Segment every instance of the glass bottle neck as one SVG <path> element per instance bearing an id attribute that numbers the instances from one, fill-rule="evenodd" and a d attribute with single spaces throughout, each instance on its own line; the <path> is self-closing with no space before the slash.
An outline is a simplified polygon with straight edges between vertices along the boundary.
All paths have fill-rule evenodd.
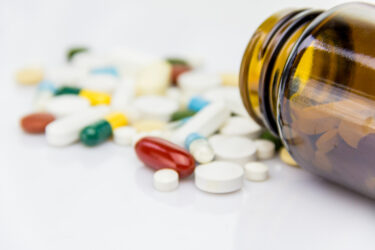
<path id="1" fill-rule="evenodd" d="M 248 112 L 258 124 L 268 128 L 273 134 L 278 135 L 277 128 L 277 101 L 281 79 L 289 57 L 293 48 L 298 44 L 298 40 L 302 33 L 315 17 L 324 11 L 304 9 L 298 10 L 289 9 L 278 12 L 270 17 L 260 25 L 252 37 L 244 54 L 241 66 L 240 75 L 240 82 L 241 96 L 244 104 Z"/>

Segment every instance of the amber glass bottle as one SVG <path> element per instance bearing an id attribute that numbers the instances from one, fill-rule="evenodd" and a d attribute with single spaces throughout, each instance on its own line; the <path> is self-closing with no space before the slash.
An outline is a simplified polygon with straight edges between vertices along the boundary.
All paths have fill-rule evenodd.
<path id="1" fill-rule="evenodd" d="M 305 9 L 299 10 L 286 10 L 276 13 L 261 24 L 252 37 L 245 52 L 241 66 L 240 79 L 241 96 L 248 112 L 260 124 L 266 127 L 281 138 L 284 144 L 300 166 L 310 171 L 375 199 L 375 6 L 362 3 L 347 3 L 326 11 Z"/>

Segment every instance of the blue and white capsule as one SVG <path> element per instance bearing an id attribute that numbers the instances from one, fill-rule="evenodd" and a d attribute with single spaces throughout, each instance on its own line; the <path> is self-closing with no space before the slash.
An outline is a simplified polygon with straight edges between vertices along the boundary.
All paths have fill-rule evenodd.
<path id="1" fill-rule="evenodd" d="M 187 108 L 192 111 L 197 112 L 199 111 L 205 107 L 210 103 L 209 101 L 199 96 L 195 96 L 191 98 L 188 103 Z"/>
<path id="2" fill-rule="evenodd" d="M 185 142 L 185 147 L 192 155 L 197 162 L 202 164 L 212 162 L 215 156 L 214 152 L 207 139 L 201 135 L 197 133 L 191 133 L 186 137 Z"/>
<path id="3" fill-rule="evenodd" d="M 36 94 L 33 101 L 33 106 L 35 111 L 40 112 L 44 112 L 47 104 L 54 95 L 55 91 L 56 93 L 56 88 L 53 82 L 48 80 L 44 80 L 38 85 Z"/>

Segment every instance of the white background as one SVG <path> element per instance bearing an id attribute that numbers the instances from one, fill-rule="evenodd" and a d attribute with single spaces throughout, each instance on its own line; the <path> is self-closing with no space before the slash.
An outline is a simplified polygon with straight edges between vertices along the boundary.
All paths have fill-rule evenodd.
<path id="1" fill-rule="evenodd" d="M 196 190 L 192 179 L 182 181 L 178 190 L 171 193 L 159 193 L 152 189 L 152 172 L 141 165 L 130 148 L 123 148 L 110 143 L 94 148 L 86 148 L 78 144 L 67 148 L 51 148 L 47 146 L 44 137 L 24 135 L 18 126 L 19 116 L 30 111 L 33 89 L 17 86 L 12 79 L 15 68 L 36 60 L 53 64 L 63 60 L 65 48 L 73 44 L 86 44 L 99 50 L 118 45 L 125 45 L 159 55 L 182 52 L 199 54 L 206 58 L 208 71 L 229 71 L 238 69 L 242 54 L 253 31 L 267 16 L 280 9 L 288 7 L 330 8 L 340 1 L 272 1 L 166 0 L 156 1 L 134 0 L 78 1 L 0 0 L 0 107 L 1 115 L 0 130 L 2 134 L 0 138 L 0 250 L 74 250 L 151 249 L 174 250 L 178 249 L 201 250 L 243 249 L 334 250 L 375 250 L 375 205 L 373 201 L 326 182 L 302 170 L 286 166 L 277 159 L 270 161 L 272 179 L 263 183 L 246 183 L 242 191 L 226 195 L 212 195 Z"/>

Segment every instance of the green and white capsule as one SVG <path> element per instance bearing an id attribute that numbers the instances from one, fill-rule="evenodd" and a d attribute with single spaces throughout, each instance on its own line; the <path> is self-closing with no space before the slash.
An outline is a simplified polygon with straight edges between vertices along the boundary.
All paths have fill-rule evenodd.
<path id="1" fill-rule="evenodd" d="M 83 129 L 80 133 L 80 141 L 84 144 L 88 146 L 94 146 L 99 144 L 109 139 L 112 135 L 114 130 L 120 127 L 125 126 L 129 123 L 125 115 L 119 112 L 112 112 L 103 119 L 93 124 L 89 125 Z"/>

